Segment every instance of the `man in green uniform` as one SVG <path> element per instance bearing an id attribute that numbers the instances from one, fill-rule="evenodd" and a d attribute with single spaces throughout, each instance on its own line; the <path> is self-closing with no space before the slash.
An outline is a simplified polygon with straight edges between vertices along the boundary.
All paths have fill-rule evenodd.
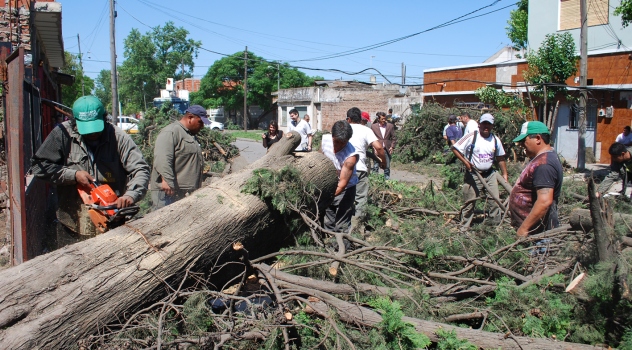
<path id="1" fill-rule="evenodd" d="M 181 199 L 201 187 L 204 161 L 201 148 L 195 136 L 204 126 L 204 120 L 207 116 L 205 109 L 198 105 L 192 105 L 178 121 L 171 124 L 162 129 L 156 140 L 154 151 L 154 161 L 151 176 L 151 191 L 154 211 Z"/>

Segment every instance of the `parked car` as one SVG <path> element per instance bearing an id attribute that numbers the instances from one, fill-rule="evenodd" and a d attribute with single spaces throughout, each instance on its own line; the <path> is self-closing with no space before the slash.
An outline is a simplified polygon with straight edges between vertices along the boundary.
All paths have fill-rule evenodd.
<path id="1" fill-rule="evenodd" d="M 126 116 L 119 116 L 118 119 L 117 126 L 127 133 L 132 134 L 138 133 L 138 126 L 139 120 L 135 118 Z"/>
<path id="2" fill-rule="evenodd" d="M 202 118 L 206 128 L 213 130 L 223 131 L 224 129 L 224 124 L 222 123 L 217 122 L 209 120 L 208 118 Z"/>

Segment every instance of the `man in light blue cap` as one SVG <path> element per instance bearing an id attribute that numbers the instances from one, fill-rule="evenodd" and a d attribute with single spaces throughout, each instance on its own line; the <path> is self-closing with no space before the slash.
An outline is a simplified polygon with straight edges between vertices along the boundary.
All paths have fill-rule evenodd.
<path id="1" fill-rule="evenodd" d="M 58 127 L 54 128 L 33 157 L 31 170 L 35 176 L 56 186 L 58 199 L 57 219 L 60 224 L 57 230 L 57 238 L 50 248 L 59 247 L 92 237 L 96 234 L 96 228 L 90 219 L 86 208 L 77 191 L 77 184 L 89 189 L 91 183 L 107 184 L 118 194 L 117 209 L 128 207 L 141 200 L 146 193 L 149 181 L 150 170 L 140 151 L 129 135 L 114 125 L 105 122 L 107 114 L 102 103 L 94 96 L 85 96 L 78 99 L 73 105 L 73 119 L 64 122 Z"/>

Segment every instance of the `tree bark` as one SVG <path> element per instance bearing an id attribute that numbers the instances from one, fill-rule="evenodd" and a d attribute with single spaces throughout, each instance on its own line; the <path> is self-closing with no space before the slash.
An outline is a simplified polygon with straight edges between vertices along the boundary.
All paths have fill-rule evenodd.
<path id="1" fill-rule="evenodd" d="M 291 232 L 280 215 L 258 197 L 240 192 L 241 187 L 252 175 L 251 170 L 258 168 L 278 169 L 286 165 L 293 165 L 301 171 L 303 180 L 311 182 L 322 191 L 318 205 L 322 207 L 328 205 L 337 185 L 337 175 L 332 162 L 319 153 L 305 153 L 293 156 L 289 155 L 301 140 L 297 133 L 290 133 L 271 148 L 267 155 L 243 171 L 227 176 L 180 201 L 97 237 L 63 248 L 1 272 L 0 279 L 0 349 L 65 348 L 73 346 L 77 340 L 94 333 L 101 327 L 124 318 L 148 303 L 154 302 L 176 289 L 188 271 L 206 273 L 211 266 L 222 266 L 222 262 L 235 262 L 241 253 L 227 249 L 233 242 L 242 242 L 252 258 L 276 251 L 291 237 Z M 224 281 L 244 270 L 242 266 L 240 272 L 223 267 L 217 275 L 211 276 L 210 281 L 220 289 Z"/>
<path id="2" fill-rule="evenodd" d="M 592 222 L 599 259 L 600 262 L 610 261 L 616 257 L 616 250 L 614 240 L 614 235 L 612 211 L 609 207 L 607 203 L 597 196 L 596 187 L 592 178 L 591 177 L 588 181 L 589 205 Z"/>

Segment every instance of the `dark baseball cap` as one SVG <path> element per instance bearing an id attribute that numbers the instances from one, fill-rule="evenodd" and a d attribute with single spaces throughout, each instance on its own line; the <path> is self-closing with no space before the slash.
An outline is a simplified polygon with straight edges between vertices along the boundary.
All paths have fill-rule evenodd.
<path id="1" fill-rule="evenodd" d="M 202 118 L 207 118 L 207 114 L 205 109 L 202 106 L 198 105 L 191 105 L 185 112 L 185 114 L 188 113 L 198 116 Z"/>

